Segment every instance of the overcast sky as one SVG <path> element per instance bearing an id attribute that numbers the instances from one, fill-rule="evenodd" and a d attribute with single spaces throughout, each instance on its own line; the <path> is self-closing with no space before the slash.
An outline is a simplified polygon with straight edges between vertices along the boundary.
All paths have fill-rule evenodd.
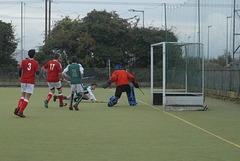
<path id="1" fill-rule="evenodd" d="M 186 7 L 178 7 L 185 3 L 193 3 L 198 0 L 127 0 L 72 0 L 52 0 L 52 20 L 51 24 L 53 25 L 55 21 L 61 20 L 64 16 L 69 16 L 73 19 L 78 17 L 83 18 L 88 13 L 95 9 L 99 11 L 105 10 L 109 12 L 114 10 L 122 18 L 129 18 L 135 16 L 140 17 L 139 27 L 142 27 L 143 23 L 143 16 L 142 12 L 132 12 L 128 9 L 144 10 L 144 26 L 147 27 L 152 26 L 160 28 L 164 26 L 164 20 L 163 7 L 162 3 L 167 3 L 170 9 L 174 8 L 168 12 L 168 24 L 176 27 L 176 33 L 180 38 L 181 41 L 188 42 L 186 41 L 196 42 L 197 38 L 196 36 L 197 28 L 196 26 L 197 20 L 196 8 Z M 216 35 L 210 37 L 210 41 L 215 44 L 211 46 L 210 50 L 213 56 L 221 55 L 226 47 L 226 17 L 231 15 L 231 9 L 224 5 L 233 0 L 201 0 L 201 3 L 207 3 L 211 1 L 212 4 L 222 4 L 223 6 L 212 8 L 207 7 L 202 10 L 201 25 L 201 29 L 202 33 L 201 37 L 206 49 L 207 39 L 207 30 L 209 25 L 213 26 L 209 30 L 211 35 Z M 38 49 L 38 46 L 43 45 L 45 26 L 45 4 L 44 0 L 25 0 L 24 3 L 24 42 L 23 47 L 26 51 L 32 48 Z M 0 0 L 0 20 L 14 25 L 16 37 L 20 40 L 21 34 L 21 9 L 20 0 Z M 21 48 L 20 44 L 19 42 L 18 49 Z M 230 42 L 230 35 L 229 40 Z"/>
<path id="2" fill-rule="evenodd" d="M 52 7 L 52 24 L 56 21 L 61 19 L 65 16 L 69 16 L 74 19 L 78 16 L 81 18 L 85 17 L 87 13 L 92 11 L 93 9 L 100 10 L 115 11 L 123 18 L 127 18 L 135 16 L 135 15 L 140 18 L 139 26 L 141 26 L 143 22 L 143 14 L 140 12 L 132 12 L 128 11 L 129 9 L 144 10 L 145 26 L 154 25 L 154 22 L 160 21 L 161 13 L 156 13 L 156 9 L 162 8 L 161 4 L 165 2 L 162 0 L 131 0 L 127 1 L 115 0 L 97 0 L 87 1 L 75 0 L 75 2 L 70 0 L 53 0 Z M 23 10 L 24 8 L 24 49 L 28 50 L 32 48 L 36 48 L 42 45 L 43 43 L 45 27 L 45 2 L 42 0 L 28 0 L 24 2 Z M 21 36 L 21 7 L 20 2 L 22 1 L 12 0 L 6 1 L 0 0 L 0 20 L 10 23 L 10 22 L 15 26 L 16 36 L 19 40 Z M 168 0 L 168 3 L 176 3 L 176 0 Z M 178 3 L 182 3 L 187 0 L 177 0 Z M 18 49 L 21 47 L 19 43 Z"/>

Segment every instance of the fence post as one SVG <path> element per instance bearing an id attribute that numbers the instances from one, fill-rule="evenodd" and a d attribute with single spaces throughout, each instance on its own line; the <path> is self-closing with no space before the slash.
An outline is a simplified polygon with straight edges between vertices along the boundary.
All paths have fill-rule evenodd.
<path id="1" fill-rule="evenodd" d="M 231 77 L 232 73 L 232 70 L 230 70 L 230 78 L 229 89 L 230 87 L 229 91 L 231 91 L 231 85 L 232 81 Z"/>

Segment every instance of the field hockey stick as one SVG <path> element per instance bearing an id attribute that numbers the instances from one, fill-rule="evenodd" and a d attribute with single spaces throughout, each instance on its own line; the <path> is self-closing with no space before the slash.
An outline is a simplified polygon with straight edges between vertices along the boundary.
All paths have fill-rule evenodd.
<path id="1" fill-rule="evenodd" d="M 96 74 L 95 76 L 87 77 L 83 77 L 83 79 L 91 79 L 96 78 Z"/>
<path id="2" fill-rule="evenodd" d="M 102 101 L 99 103 L 107 103 L 109 102 Z"/>
<path id="3" fill-rule="evenodd" d="M 142 93 L 144 95 L 143 91 L 139 88 L 138 88 Z"/>

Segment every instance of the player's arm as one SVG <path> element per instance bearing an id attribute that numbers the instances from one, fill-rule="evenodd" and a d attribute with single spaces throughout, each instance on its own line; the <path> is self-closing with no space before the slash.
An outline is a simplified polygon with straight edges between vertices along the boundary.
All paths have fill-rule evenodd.
<path id="1" fill-rule="evenodd" d="M 84 69 L 81 64 L 79 64 L 79 68 L 81 76 L 81 79 L 83 79 L 84 71 Z"/>
<path id="2" fill-rule="evenodd" d="M 117 80 L 117 75 L 116 71 L 115 72 L 114 71 L 112 75 L 105 83 L 104 82 L 101 86 L 105 89 L 111 85 L 111 83 Z"/>
<path id="3" fill-rule="evenodd" d="M 109 79 L 111 80 L 111 83 L 116 81 L 118 77 L 118 73 L 116 71 L 115 72 L 114 71 L 112 75 Z"/>
<path id="4" fill-rule="evenodd" d="M 58 74 L 62 81 L 69 83 L 69 81 L 65 79 L 62 73 L 60 73 Z"/>
<path id="5" fill-rule="evenodd" d="M 39 63 L 37 62 L 35 69 L 37 69 L 35 71 L 36 75 L 39 75 L 40 73 L 39 67 Z"/>
<path id="6" fill-rule="evenodd" d="M 47 67 L 48 69 L 48 63 L 46 63 L 42 68 L 43 71 L 47 73 L 48 72 Z"/>
<path id="7" fill-rule="evenodd" d="M 63 71 L 62 73 L 64 77 L 68 78 L 69 81 L 70 79 L 71 78 L 67 75 L 69 64 Z"/>
<path id="8" fill-rule="evenodd" d="M 129 80 L 132 82 L 135 88 L 139 88 L 139 86 L 137 82 L 136 81 L 135 77 L 129 73 L 127 72 L 126 72 Z"/>
<path id="9" fill-rule="evenodd" d="M 97 101 L 97 100 L 92 92 L 91 86 L 90 85 L 87 89 L 87 91 L 88 91 L 91 102 L 94 103 L 94 101 L 98 103 L 99 102 L 101 101 Z"/>
<path id="10" fill-rule="evenodd" d="M 24 67 L 24 63 L 23 62 L 25 61 L 22 61 L 22 62 L 19 68 L 19 78 L 21 79 L 23 67 Z"/>
<path id="11" fill-rule="evenodd" d="M 46 73 L 49 71 L 43 67 L 42 66 L 42 70 Z"/>
<path id="12" fill-rule="evenodd" d="M 22 68 L 19 68 L 19 78 L 21 78 L 22 74 Z"/>

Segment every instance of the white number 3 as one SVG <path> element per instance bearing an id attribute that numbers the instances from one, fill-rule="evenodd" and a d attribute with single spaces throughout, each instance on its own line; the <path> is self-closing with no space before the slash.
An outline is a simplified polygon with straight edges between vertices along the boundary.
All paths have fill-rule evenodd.
<path id="1" fill-rule="evenodd" d="M 28 63 L 27 71 L 28 69 L 30 72 L 31 68 L 31 63 Z"/>

